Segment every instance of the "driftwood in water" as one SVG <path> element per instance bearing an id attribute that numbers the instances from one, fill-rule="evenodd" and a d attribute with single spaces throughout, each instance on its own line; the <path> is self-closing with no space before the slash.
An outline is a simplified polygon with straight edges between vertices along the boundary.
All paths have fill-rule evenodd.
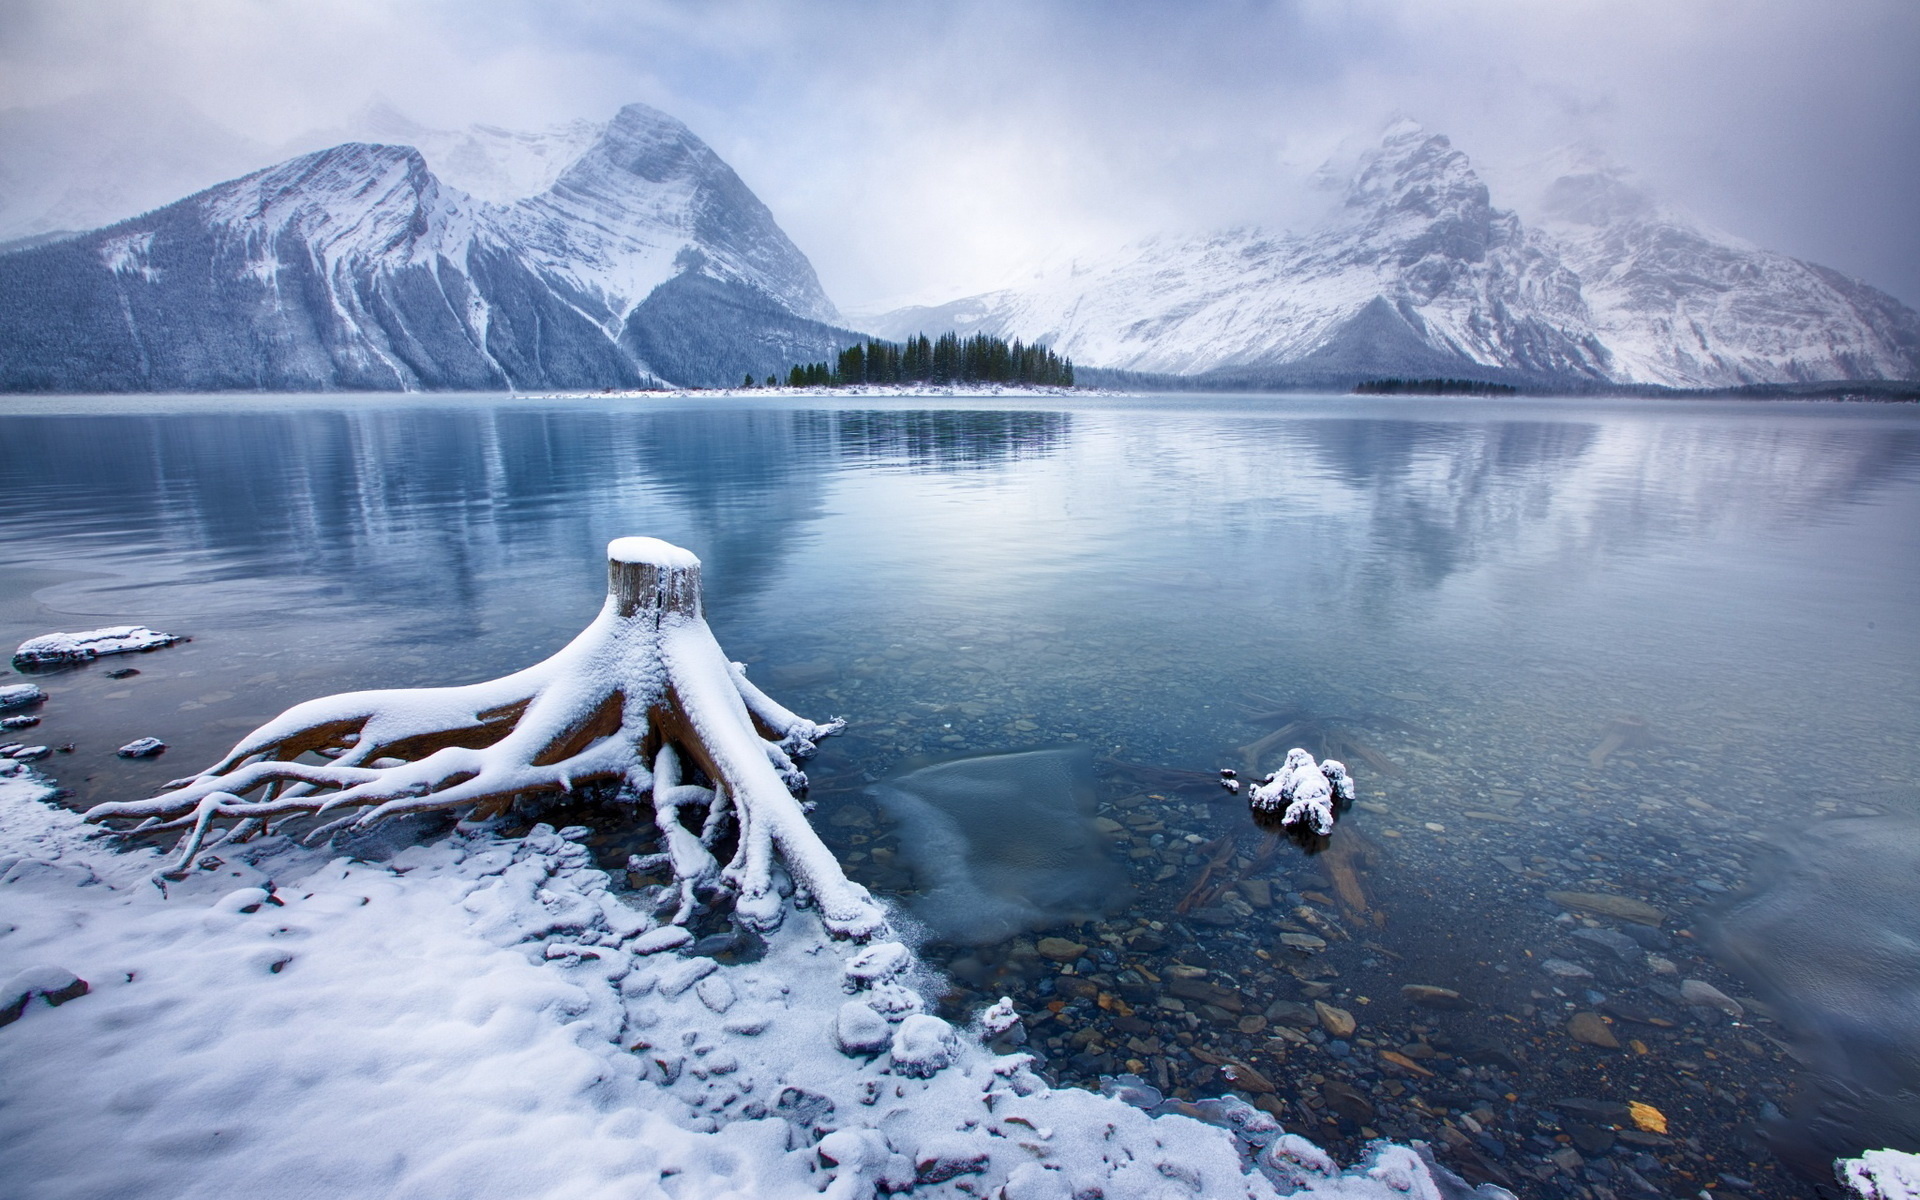
<path id="1" fill-rule="evenodd" d="M 1382 775 L 1397 776 L 1403 773 L 1398 765 L 1370 745 L 1362 741 L 1347 727 L 1319 719 L 1308 718 L 1290 721 L 1262 737 L 1238 749 L 1249 775 L 1257 774 L 1260 763 L 1273 751 L 1281 746 L 1299 746 L 1308 748 L 1320 758 L 1336 757 L 1342 761 L 1350 759 L 1363 762 Z"/>
<path id="2" fill-rule="evenodd" d="M 1247 706 L 1249 724 L 1271 726 L 1273 731 L 1239 748 L 1247 773 L 1256 775 L 1263 760 L 1277 748 L 1297 746 L 1307 749 L 1317 757 L 1360 762 L 1383 776 L 1397 776 L 1403 773 L 1399 765 L 1359 737 L 1355 730 L 1362 727 L 1392 731 L 1423 739 L 1437 736 L 1433 731 L 1390 716 L 1369 713 L 1346 716 L 1316 714 L 1297 706 L 1282 705 L 1266 697 L 1254 697 L 1262 707 Z"/>
<path id="3" fill-rule="evenodd" d="M 1184 914 L 1196 908 L 1207 906 L 1235 880 L 1230 878 L 1218 884 L 1214 883 L 1216 876 L 1223 874 L 1237 853 L 1236 840 L 1230 835 L 1218 839 L 1204 848 L 1207 858 L 1196 881 L 1175 908 L 1176 913 Z"/>
<path id="4" fill-rule="evenodd" d="M 1219 799 L 1220 778 L 1217 772 L 1200 771 L 1130 762 L 1107 756 L 1098 760 L 1101 767 L 1137 786 L 1172 792 L 1196 793 L 1214 800 Z"/>
<path id="5" fill-rule="evenodd" d="M 1385 925 L 1384 913 L 1371 908 L 1361 882 L 1359 867 L 1362 861 L 1369 857 L 1372 847 L 1350 827 L 1336 833 L 1320 861 L 1325 867 L 1344 912 L 1352 919 L 1370 918 L 1375 925 Z"/>
<path id="6" fill-rule="evenodd" d="M 795 763 L 812 752 L 814 740 L 841 730 L 843 722 L 809 722 L 774 702 L 729 663 L 702 616 L 700 561 L 681 548 L 652 538 L 622 538 L 609 544 L 609 593 L 598 618 L 567 646 L 543 662 L 501 679 L 460 687 L 355 692 L 299 704 L 242 739 L 219 763 L 147 800 L 96 805 L 87 820 L 131 819 L 136 831 L 185 830 L 173 870 L 185 871 L 211 846 L 260 835 L 274 824 L 296 818 L 331 818 L 307 835 L 312 841 L 398 816 L 436 810 L 483 816 L 502 812 L 518 798 L 565 793 L 599 781 L 651 802 L 664 850 L 644 867 L 669 866 L 680 890 L 676 921 L 686 922 L 702 901 L 730 896 L 736 917 L 762 929 L 778 923 L 783 910 L 779 864 L 837 934 L 866 938 L 884 929 L 884 915 L 865 890 L 848 879 L 810 825 L 795 795 L 807 782 Z M 733 852 L 724 867 L 714 853 L 730 842 Z"/>

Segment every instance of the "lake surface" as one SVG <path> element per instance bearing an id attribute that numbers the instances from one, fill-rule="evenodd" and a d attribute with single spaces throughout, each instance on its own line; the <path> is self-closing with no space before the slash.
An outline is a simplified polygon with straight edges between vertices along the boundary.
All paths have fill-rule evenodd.
<path id="1" fill-rule="evenodd" d="M 74 747 L 42 763 L 82 804 L 133 797 L 216 758 L 242 733 L 295 701 L 357 687 L 470 683 L 544 658 L 598 610 L 607 539 L 641 533 L 687 545 L 705 560 L 708 616 L 724 647 L 791 708 L 851 720 L 810 766 L 819 824 L 859 879 L 908 903 L 920 883 L 872 784 L 949 757 L 1066 746 L 1089 748 L 1098 816 L 1132 888 L 1117 911 L 976 945 L 928 945 L 953 978 L 953 1012 L 1010 993 L 1059 1081 L 1132 1073 L 1175 1096 L 1240 1091 L 1346 1156 L 1370 1137 L 1425 1138 L 1469 1178 L 1498 1178 L 1523 1196 L 1804 1195 L 1825 1154 L 1919 1137 L 1920 963 L 1912 894 L 1920 794 L 1920 413 L 1894 406 L 1205 397 L 925 402 L 166 398 L 10 400 L 0 419 L 0 640 L 126 622 L 192 635 L 192 643 L 36 679 L 52 696 L 26 741 Z M 1290 743 L 1344 755 L 1361 796 L 1321 855 L 1273 840 L 1209 776 L 1249 765 L 1242 746 L 1294 726 L 1255 767 L 1272 771 Z M 1845 837 L 1802 836 L 1858 818 L 1878 821 L 1864 905 L 1817 883 L 1847 876 Z M 171 744 L 155 762 L 119 760 L 114 747 L 143 735 Z M 1653 924 L 1566 894 L 1620 896 L 1657 910 Z M 604 862 L 620 867 L 633 835 L 610 827 L 598 839 Z M 1065 964 L 1039 950 L 1049 936 L 1084 948 Z M 1629 1117 L 1629 1102 L 1659 1110 L 1665 1134 Z"/>

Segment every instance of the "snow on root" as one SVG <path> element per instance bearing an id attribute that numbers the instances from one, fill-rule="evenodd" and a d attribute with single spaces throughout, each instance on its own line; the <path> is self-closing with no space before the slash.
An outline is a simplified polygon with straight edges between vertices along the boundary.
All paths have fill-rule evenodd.
<path id="1" fill-rule="evenodd" d="M 1256 810 L 1265 812 L 1280 811 L 1282 826 L 1307 831 L 1323 837 L 1331 833 L 1338 814 L 1354 797 L 1353 785 L 1342 763 L 1330 759 L 1317 764 L 1305 749 L 1296 748 L 1289 751 L 1281 769 L 1270 775 L 1249 793 L 1249 803 Z"/>
<path id="2" fill-rule="evenodd" d="M 592 783 L 651 798 L 663 851 L 635 864 L 640 871 L 666 867 L 673 877 L 674 924 L 685 925 L 704 908 L 726 900 L 742 923 L 765 930 L 780 921 L 790 890 L 813 903 L 836 934 L 861 940 L 885 932 L 884 914 L 863 887 L 850 881 L 812 828 L 795 795 L 807 785 L 797 761 L 844 723 L 807 721 L 772 701 L 727 660 L 702 615 L 700 560 L 688 551 L 657 539 L 629 537 L 608 544 L 608 597 L 594 622 L 551 658 L 507 677 L 462 687 L 365 691 L 317 699 L 294 707 L 242 739 L 220 762 L 148 799 L 96 805 L 88 820 L 128 819 L 144 830 L 181 830 L 170 875 L 181 876 L 211 847 L 243 843 L 288 819 L 325 817 L 307 836 L 316 842 L 400 816 L 442 809 L 491 818 L 530 796 L 565 794 Z"/>
<path id="3" fill-rule="evenodd" d="M 30 639 L 19 646 L 12 659 L 15 668 L 28 668 L 88 662 L 102 656 L 163 648 L 187 640 L 184 636 L 163 633 L 141 626 L 116 626 L 75 633 L 52 633 Z"/>
<path id="4" fill-rule="evenodd" d="M 1887 1149 L 1868 1151 L 1857 1158 L 1839 1160 L 1835 1164 L 1836 1176 L 1857 1200 L 1920 1200 L 1920 1155 Z"/>
<path id="5" fill-rule="evenodd" d="M 539 826 L 517 840 L 472 827 L 377 864 L 324 856 L 278 837 L 257 838 L 161 890 L 150 881 L 157 854 L 116 851 L 70 814 L 41 802 L 51 788 L 25 771 L 0 779 L 0 856 L 61 866 L 29 887 L 0 884 L 0 979 L 49 961 L 93 987 L 80 1003 L 32 1004 L 0 1033 L 0 1074 L 14 1103 L 0 1104 L 0 1141 L 22 1200 L 118 1193 L 145 1197 L 379 1195 L 515 1200 L 569 1197 L 869 1197 L 916 1187 L 1033 1199 L 1098 1193 L 1112 1200 L 1301 1195 L 1373 1200 L 1506 1195 L 1495 1189 L 1468 1190 L 1411 1147 L 1384 1147 L 1349 1172 L 1242 1101 L 1207 1101 L 1159 1115 L 1077 1089 L 1051 1090 L 1022 1055 L 1000 1056 L 924 1011 L 919 989 L 935 983 L 905 946 L 836 941 L 812 911 L 791 909 L 756 961 L 725 966 L 682 945 L 638 953 L 658 928 L 636 914 L 578 841 L 587 831 Z M 873 1043 L 863 1055 L 834 1052 L 842 1004 L 861 1008 Z M 985 1026 L 1017 1016 L 1003 1003 Z"/>

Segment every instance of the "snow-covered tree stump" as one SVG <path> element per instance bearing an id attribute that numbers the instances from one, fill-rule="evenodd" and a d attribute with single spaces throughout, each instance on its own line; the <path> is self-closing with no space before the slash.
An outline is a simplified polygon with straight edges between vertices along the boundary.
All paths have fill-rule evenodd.
<path id="1" fill-rule="evenodd" d="M 781 866 L 835 934 L 865 939 L 885 929 L 884 914 L 863 887 L 849 880 L 809 823 L 795 795 L 806 783 L 796 764 L 845 722 L 814 723 L 785 709 L 747 680 L 742 667 L 728 661 L 702 616 L 700 561 L 686 550 L 654 538 L 622 538 L 609 543 L 609 595 L 597 619 L 561 651 L 539 664 L 499 679 L 460 687 L 361 691 L 297 704 L 244 738 L 219 763 L 149 799 L 97 805 L 87 820 L 133 819 L 133 831 L 185 829 L 173 868 L 183 872 L 213 845 L 257 836 L 273 824 L 296 817 L 333 816 L 307 835 L 310 842 L 407 814 L 458 809 L 482 817 L 499 815 L 519 797 L 569 792 L 589 782 L 613 783 L 651 800 L 663 847 L 657 864 L 670 867 L 681 894 L 675 921 L 689 920 L 700 895 L 732 896 L 734 913 L 749 926 L 771 929 L 782 917 Z M 732 832 L 735 851 L 723 867 L 713 853 Z"/>
<path id="2" fill-rule="evenodd" d="M 1290 749 L 1281 769 L 1270 774 L 1248 793 L 1249 807 L 1258 815 L 1278 814 L 1282 828 L 1324 838 L 1331 834 L 1338 815 L 1351 805 L 1355 797 L 1354 785 L 1343 764 L 1330 758 L 1318 764 L 1305 749 Z M 1241 785 L 1233 771 L 1222 771 L 1222 782 L 1230 791 L 1239 792 Z"/>

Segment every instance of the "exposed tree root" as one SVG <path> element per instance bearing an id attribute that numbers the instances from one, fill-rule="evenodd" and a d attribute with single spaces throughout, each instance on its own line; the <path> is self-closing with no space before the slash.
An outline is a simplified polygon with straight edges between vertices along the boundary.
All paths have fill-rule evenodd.
<path id="1" fill-rule="evenodd" d="M 808 822 L 795 794 L 807 783 L 797 764 L 844 722 L 819 724 L 797 716 L 768 697 L 727 660 L 700 612 L 700 561 L 687 551 L 652 538 L 624 538 L 609 544 L 609 597 L 598 618 L 566 647 L 542 663 L 499 679 L 462 687 L 365 691 L 318 699 L 295 706 L 245 737 L 219 763 L 147 800 L 97 805 L 87 820 L 133 819 L 135 831 L 184 830 L 172 871 L 187 871 L 203 852 L 225 841 L 247 839 L 293 817 L 331 818 L 306 835 L 314 841 L 416 812 L 462 810 L 481 817 L 502 813 L 516 798 L 570 792 L 587 783 L 609 783 L 651 800 L 663 850 L 654 865 L 670 867 L 680 896 L 673 919 L 685 923 L 707 898 L 732 897 L 735 915 L 751 927 L 770 928 L 780 920 L 784 872 L 835 933 L 864 939 L 884 929 L 884 915 L 865 889 L 849 880 Z M 715 852 L 730 841 L 734 852 L 723 866 Z"/>

